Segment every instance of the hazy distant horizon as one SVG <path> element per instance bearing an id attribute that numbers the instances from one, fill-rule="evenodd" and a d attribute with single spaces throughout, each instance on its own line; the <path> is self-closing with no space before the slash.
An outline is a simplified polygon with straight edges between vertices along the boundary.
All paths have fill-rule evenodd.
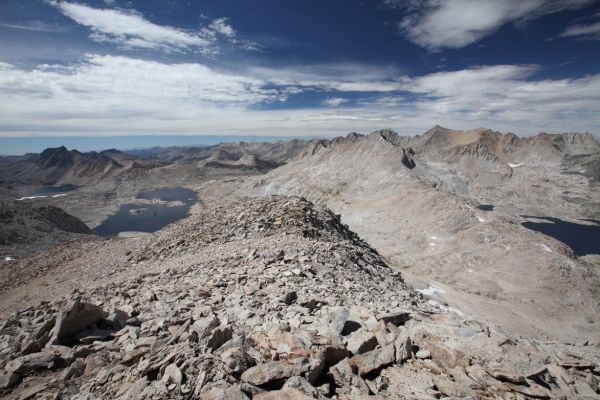
<path id="1" fill-rule="evenodd" d="M 18 137 L 0 137 L 0 156 L 18 156 L 30 153 L 38 153 L 48 148 L 53 148 L 64 146 L 71 150 L 75 149 L 82 152 L 97 151 L 102 151 L 114 148 L 123 151 L 146 149 L 154 147 L 166 147 L 177 146 L 181 147 L 198 146 L 208 146 L 222 143 L 245 142 L 263 142 L 286 141 L 296 139 L 310 140 L 315 138 L 330 139 L 352 133 L 348 132 L 338 134 L 305 136 L 301 135 L 163 135 L 134 135 L 112 136 L 40 136 Z M 396 132 L 404 136 L 411 136 L 424 134 L 427 130 L 420 132 L 408 133 Z M 513 131 L 507 131 L 522 137 L 530 137 L 535 135 L 523 135 Z M 600 133 L 588 132 L 591 133 L 600 143 Z M 565 132 L 546 132 L 553 134 L 557 134 Z M 368 134 L 373 131 L 357 133 Z M 452 127 L 445 127 L 449 129 L 455 129 Z M 536 134 L 544 131 L 540 130 Z"/>
<path id="2" fill-rule="evenodd" d="M 146 149 L 154 147 L 165 147 L 178 146 L 182 147 L 195 146 L 208 146 L 223 143 L 239 142 L 243 141 L 250 142 L 270 142 L 283 140 L 304 139 L 313 139 L 317 137 L 297 136 L 285 136 L 245 135 L 241 136 L 231 135 L 141 135 L 139 136 L 67 136 L 45 137 L 0 137 L 0 156 L 17 156 L 29 153 L 38 153 L 47 148 L 53 148 L 64 146 L 71 150 L 75 149 L 82 152 L 97 151 L 102 151 L 114 148 L 123 151 Z"/>

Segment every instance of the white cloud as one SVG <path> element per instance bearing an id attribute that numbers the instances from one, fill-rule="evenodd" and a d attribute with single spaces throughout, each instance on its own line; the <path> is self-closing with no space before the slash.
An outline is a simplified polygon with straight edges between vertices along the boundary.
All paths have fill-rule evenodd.
<path id="1" fill-rule="evenodd" d="M 5 63 L 0 66 L 3 73 L 0 77 L 0 94 L 17 99 L 36 101 L 36 94 L 44 94 L 58 102 L 68 102 L 89 101 L 95 98 L 105 98 L 108 104 L 146 102 L 151 106 L 153 97 L 158 96 L 169 102 L 179 99 L 194 105 L 200 105 L 206 103 L 233 104 L 239 103 L 252 104 L 264 101 L 276 101 L 280 96 L 277 91 L 263 88 L 265 82 L 252 78 L 238 75 L 221 73 L 202 64 L 192 63 L 170 64 L 118 56 L 88 55 L 85 62 L 67 67 L 63 66 L 42 65 L 32 71 L 21 70 Z"/>
<path id="2" fill-rule="evenodd" d="M 343 98 L 335 97 L 331 97 L 333 98 L 328 98 L 323 101 L 323 105 L 324 104 L 328 106 L 337 107 L 347 102 L 347 100 Z"/>
<path id="3" fill-rule="evenodd" d="M 51 135 L 210 134 L 248 134 L 331 135 L 354 131 L 368 132 L 383 127 L 389 127 L 406 134 L 421 133 L 435 124 L 461 129 L 482 126 L 524 134 L 532 134 L 542 130 L 551 131 L 593 130 L 600 126 L 600 75 L 572 79 L 532 81 L 536 66 L 485 66 L 459 71 L 441 72 L 424 76 L 395 78 L 396 92 L 381 92 L 378 98 L 371 93 L 354 93 L 338 97 L 353 100 L 354 107 L 341 103 L 335 107 L 318 106 L 301 109 L 264 109 L 264 104 L 285 101 L 287 97 L 305 91 L 331 93 L 329 88 L 321 89 L 300 84 L 336 78 L 348 84 L 366 85 L 395 77 L 398 71 L 391 68 L 345 65 L 314 66 L 306 68 L 287 68 L 297 86 L 274 85 L 272 81 L 258 76 L 255 68 L 229 74 L 198 63 L 169 64 L 126 57 L 89 55 L 83 63 L 68 65 L 41 65 L 29 71 L 0 61 L 0 96 L 3 100 L 0 110 L 0 136 Z M 263 69 L 261 74 L 276 77 L 281 68 L 273 68 L 270 72 Z"/>
<path id="4" fill-rule="evenodd" d="M 212 30 L 225 36 L 230 37 L 234 37 L 236 33 L 234 29 L 227 22 L 227 18 L 220 18 L 212 21 L 212 22 L 209 26 Z"/>
<path id="5" fill-rule="evenodd" d="M 536 70 L 536 66 L 499 65 L 501 66 L 484 66 L 458 71 L 437 73 L 406 80 L 406 90 L 419 94 L 420 98 L 414 104 L 417 110 L 442 116 L 458 117 L 475 122 L 479 120 L 495 121 L 499 124 L 511 123 L 517 127 L 521 124 L 539 123 L 540 128 L 555 125 L 571 130 L 586 124 L 589 130 L 598 124 L 597 110 L 600 109 L 600 74 L 574 79 L 547 80 L 531 81 L 527 80 Z"/>
<path id="6" fill-rule="evenodd" d="M 410 40 L 417 44 L 430 50 L 438 50 L 444 48 L 461 48 L 476 42 L 486 36 L 492 33 L 503 25 L 512 22 L 518 23 L 562 10 L 580 8 L 590 4 L 596 0 L 443 0 L 428 0 L 424 1 L 406 0 L 385 0 L 384 4 L 406 8 L 408 15 L 399 24 L 400 30 Z"/>
<path id="7" fill-rule="evenodd" d="M 600 22 L 595 22 L 587 25 L 581 24 L 573 25 L 567 28 L 560 36 L 565 37 L 581 37 L 596 40 L 600 40 Z"/>
<path id="8" fill-rule="evenodd" d="M 78 23 L 91 29 L 90 38 L 97 42 L 115 44 L 125 49 L 135 48 L 161 50 L 172 52 L 180 52 L 196 50 L 206 55 L 214 55 L 218 53 L 218 34 L 231 39 L 237 33 L 227 22 L 225 18 L 216 19 L 208 26 L 194 31 L 183 30 L 175 27 L 158 25 L 147 20 L 140 14 L 133 10 L 113 9 L 100 9 L 81 4 L 62 1 L 50 0 L 50 4 L 54 5 L 66 16 Z"/>

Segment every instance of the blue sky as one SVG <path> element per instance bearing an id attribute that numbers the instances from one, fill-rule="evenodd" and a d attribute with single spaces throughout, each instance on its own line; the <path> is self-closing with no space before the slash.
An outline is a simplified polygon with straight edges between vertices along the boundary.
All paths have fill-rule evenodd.
<path id="1" fill-rule="evenodd" d="M 403 134 L 418 134 L 437 124 L 461 130 L 483 126 L 528 136 L 537 132 L 588 131 L 599 134 L 600 118 L 600 0 L 302 0 L 200 0 L 196 1 L 158 0 L 2 0 L 0 12 L 0 137 L 172 135 L 236 135 L 331 136 L 353 131 L 366 132 L 388 126 Z"/>

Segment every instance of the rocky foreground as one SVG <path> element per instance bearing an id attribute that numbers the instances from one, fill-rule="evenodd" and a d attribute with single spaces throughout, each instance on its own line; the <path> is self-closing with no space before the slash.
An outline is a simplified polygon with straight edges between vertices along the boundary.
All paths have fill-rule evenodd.
<path id="1" fill-rule="evenodd" d="M 113 268 L 123 279 L 80 286 L 62 299 L 24 307 L 0 322 L 0 396 L 17 399 L 45 398 L 62 399 L 249 399 L 360 398 L 365 397 L 422 399 L 441 398 L 521 399 L 526 398 L 599 398 L 600 345 L 595 343 L 555 343 L 532 341 L 492 329 L 482 323 L 453 315 L 408 287 L 374 250 L 346 228 L 332 212 L 297 197 L 250 198 L 204 211 L 147 238 L 136 240 L 108 240 L 104 250 L 109 252 L 116 246 L 130 246 L 126 258 Z"/>

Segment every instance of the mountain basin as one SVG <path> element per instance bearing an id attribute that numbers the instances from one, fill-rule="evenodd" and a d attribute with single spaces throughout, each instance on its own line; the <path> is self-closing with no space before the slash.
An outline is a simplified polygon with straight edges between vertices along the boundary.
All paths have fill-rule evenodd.
<path id="1" fill-rule="evenodd" d="M 191 206 L 197 202 L 197 196 L 193 190 L 182 188 L 166 188 L 143 193 L 137 196 L 135 200 L 121 205 L 118 211 L 107 218 L 98 226 L 94 230 L 99 234 L 103 236 L 112 236 L 117 235 L 122 232 L 154 232 L 174 222 L 187 216 Z"/>

